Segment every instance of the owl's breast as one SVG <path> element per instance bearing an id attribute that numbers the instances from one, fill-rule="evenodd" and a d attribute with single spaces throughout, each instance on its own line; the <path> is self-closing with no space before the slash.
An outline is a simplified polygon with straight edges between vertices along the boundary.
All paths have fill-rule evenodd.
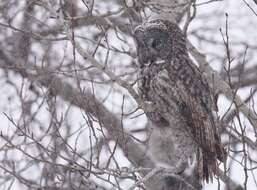
<path id="1" fill-rule="evenodd" d="M 146 69 L 141 72 L 141 77 L 139 85 L 139 90 L 141 97 L 144 101 L 152 102 L 155 109 L 156 107 L 155 111 L 146 113 L 148 118 L 153 122 L 159 126 L 168 126 L 169 124 L 167 120 L 163 117 L 165 111 L 166 112 L 171 111 L 166 108 L 170 105 L 167 99 L 171 99 L 165 95 L 168 95 L 165 89 L 160 88 L 160 87 L 156 81 L 160 81 L 159 80 L 160 75 L 158 70 L 152 70 L 148 68 Z M 160 92 L 165 96 L 167 98 L 163 98 L 163 96 L 160 96 Z"/>

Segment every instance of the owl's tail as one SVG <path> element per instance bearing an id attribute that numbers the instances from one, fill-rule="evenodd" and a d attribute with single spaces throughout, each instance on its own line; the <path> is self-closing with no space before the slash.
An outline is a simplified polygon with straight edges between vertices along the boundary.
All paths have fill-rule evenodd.
<path id="1" fill-rule="evenodd" d="M 198 170 L 199 178 L 204 181 L 209 182 L 209 180 L 213 181 L 213 177 L 217 172 L 217 162 L 214 155 L 214 157 L 208 154 L 210 153 L 203 152 L 200 150 L 198 162 Z"/>
<path id="2" fill-rule="evenodd" d="M 217 174 L 218 168 L 218 164 L 217 159 L 221 161 L 221 162 L 225 162 L 226 158 L 226 152 L 225 150 L 221 145 L 219 142 L 215 143 L 215 152 L 209 152 L 205 151 L 200 148 L 199 147 L 198 154 L 198 171 L 199 177 L 202 181 L 206 181 L 208 184 L 209 180 L 212 182 L 213 182 L 213 176 Z"/>

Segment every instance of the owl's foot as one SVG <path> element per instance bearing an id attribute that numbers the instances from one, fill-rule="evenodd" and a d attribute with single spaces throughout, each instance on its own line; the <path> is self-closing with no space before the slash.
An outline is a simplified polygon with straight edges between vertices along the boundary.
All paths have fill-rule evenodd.
<path id="1" fill-rule="evenodd" d="M 187 166 L 187 163 L 183 162 L 179 162 L 181 163 L 177 164 L 176 168 L 177 170 L 177 174 L 182 174 L 185 170 Z"/>

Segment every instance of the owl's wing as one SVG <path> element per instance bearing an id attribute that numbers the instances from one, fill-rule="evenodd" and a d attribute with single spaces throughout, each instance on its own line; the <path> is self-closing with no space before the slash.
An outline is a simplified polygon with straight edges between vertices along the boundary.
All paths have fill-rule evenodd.
<path id="1" fill-rule="evenodd" d="M 180 107 L 180 112 L 184 120 L 187 124 L 187 126 L 191 132 L 193 138 L 197 143 L 200 147 L 200 151 L 197 156 L 198 162 L 198 169 L 200 176 L 208 182 L 209 178 L 213 179 L 212 178 L 217 171 L 217 160 L 219 148 L 219 141 L 215 137 L 217 133 L 216 127 L 210 115 L 203 106 L 199 100 L 199 97 L 192 97 L 188 96 L 183 98 Z"/>
<path id="2" fill-rule="evenodd" d="M 222 158 L 223 152 L 222 145 L 221 147 L 219 134 L 212 115 L 212 102 L 211 95 L 208 84 L 202 77 L 201 73 L 197 70 L 193 70 L 188 76 L 185 80 L 178 78 L 182 76 L 176 76 L 177 73 L 171 73 L 174 72 L 169 70 L 163 69 L 165 70 L 160 71 L 153 80 L 153 88 L 157 88 L 154 90 L 158 95 L 159 99 L 158 103 L 167 105 L 176 104 L 175 108 L 178 107 L 177 114 L 181 116 L 181 120 L 186 123 L 188 128 L 191 132 L 192 137 L 200 147 L 198 155 L 198 159 L 203 160 L 197 163 L 201 164 L 200 169 L 201 178 L 208 180 L 210 177 L 212 180 L 213 172 L 215 175 L 217 168 L 217 158 Z M 162 114 L 168 120 L 168 115 Z"/>

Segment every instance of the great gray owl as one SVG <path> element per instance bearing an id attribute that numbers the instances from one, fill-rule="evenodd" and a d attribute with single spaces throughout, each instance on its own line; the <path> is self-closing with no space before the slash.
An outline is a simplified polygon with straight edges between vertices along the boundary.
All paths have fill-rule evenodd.
<path id="1" fill-rule="evenodd" d="M 208 182 L 217 171 L 217 159 L 223 161 L 225 153 L 220 141 L 220 136 L 212 114 L 213 101 L 209 86 L 206 80 L 196 65 L 190 59 L 187 51 L 185 38 L 181 30 L 176 24 L 166 20 L 156 19 L 144 23 L 136 27 L 134 32 L 134 36 L 137 43 L 138 58 L 140 66 L 139 83 L 139 89 L 142 99 L 146 102 L 151 102 L 154 110 L 147 113 L 147 116 L 154 125 L 153 134 L 150 138 L 150 148 L 152 148 L 152 154 L 155 159 L 166 164 L 187 163 L 189 158 L 196 155 L 199 178 Z"/>

